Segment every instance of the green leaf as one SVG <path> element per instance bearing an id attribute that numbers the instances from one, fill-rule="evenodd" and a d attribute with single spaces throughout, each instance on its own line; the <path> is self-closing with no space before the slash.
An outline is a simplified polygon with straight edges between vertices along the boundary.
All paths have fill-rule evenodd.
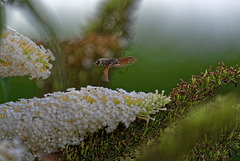
<path id="1" fill-rule="evenodd" d="M 211 77 L 207 77 L 207 86 L 209 84 L 210 78 Z"/>
<path id="2" fill-rule="evenodd" d="M 232 141 L 231 140 L 234 134 L 235 130 L 233 130 L 227 139 L 228 141 Z"/>
<path id="3" fill-rule="evenodd" d="M 207 69 L 206 69 L 204 74 L 203 77 L 205 77 L 208 73 Z"/>

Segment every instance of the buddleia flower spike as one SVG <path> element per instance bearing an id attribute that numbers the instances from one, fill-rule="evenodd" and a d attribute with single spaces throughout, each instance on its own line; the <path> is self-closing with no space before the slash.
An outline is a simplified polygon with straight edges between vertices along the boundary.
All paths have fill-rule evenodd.
<path id="1" fill-rule="evenodd" d="M 52 53 L 49 49 L 46 50 L 42 45 L 38 46 L 31 40 L 23 35 L 12 29 L 8 27 L 4 27 L 2 31 L 1 39 L 0 52 L 0 78 L 7 77 L 16 76 L 20 76 L 29 75 L 31 79 L 36 78 L 40 78 L 44 79 L 48 78 L 51 73 L 50 70 L 52 68 L 52 64 L 49 63 L 49 61 L 54 61 L 55 59 L 54 55 Z"/>

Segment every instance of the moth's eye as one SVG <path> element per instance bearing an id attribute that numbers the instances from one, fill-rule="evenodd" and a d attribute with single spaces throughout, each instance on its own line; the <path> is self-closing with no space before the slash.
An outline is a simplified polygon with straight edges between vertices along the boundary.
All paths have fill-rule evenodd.
<path id="1" fill-rule="evenodd" d="M 100 61 L 98 60 L 93 64 L 98 65 L 100 64 Z"/>

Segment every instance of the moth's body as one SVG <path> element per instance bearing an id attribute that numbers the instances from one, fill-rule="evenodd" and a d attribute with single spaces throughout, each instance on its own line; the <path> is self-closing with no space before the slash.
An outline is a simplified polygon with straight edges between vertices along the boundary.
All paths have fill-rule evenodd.
<path id="1" fill-rule="evenodd" d="M 122 66 L 130 65 L 136 62 L 138 60 L 134 57 L 125 57 L 121 58 L 101 58 L 97 60 L 94 64 L 98 66 L 102 66 L 106 67 L 105 71 L 104 69 L 103 80 L 109 82 L 108 76 L 108 72 L 109 68 L 114 67 L 124 67 Z"/>
<path id="2" fill-rule="evenodd" d="M 98 66 L 103 66 L 107 68 L 109 65 L 114 66 L 118 66 L 122 63 L 116 58 L 101 58 L 97 60 L 94 64 Z"/>

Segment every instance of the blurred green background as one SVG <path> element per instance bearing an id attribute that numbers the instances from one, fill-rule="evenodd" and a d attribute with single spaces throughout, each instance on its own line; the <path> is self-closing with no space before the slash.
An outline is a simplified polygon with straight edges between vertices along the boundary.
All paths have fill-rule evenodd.
<path id="1" fill-rule="evenodd" d="M 133 65 L 128 67 L 128 71 L 124 74 L 120 74 L 120 69 L 114 68 L 110 69 L 110 78 L 109 87 L 113 89 L 122 88 L 128 91 L 137 91 L 152 92 L 156 90 L 165 90 L 167 94 L 179 84 L 181 78 L 186 81 L 190 80 L 192 75 L 199 75 L 201 68 L 205 70 L 211 64 L 214 70 L 219 62 L 223 62 L 228 66 L 234 66 L 240 62 L 240 34 L 239 30 L 240 26 L 240 2 L 231 0 L 195 1 L 181 1 L 181 3 L 176 0 L 167 1 L 145 0 L 136 4 L 136 9 L 132 12 L 133 20 L 131 26 L 131 39 L 129 47 L 125 50 L 123 56 L 134 56 L 139 60 Z M 50 8 L 51 12 L 57 17 L 63 31 L 61 37 L 66 37 L 71 38 L 82 34 L 82 30 L 90 20 L 96 16 L 102 2 L 97 0 L 85 1 L 67 0 L 69 1 L 59 0 L 51 0 L 51 2 L 44 0 L 45 5 Z M 28 16 L 28 12 L 19 8 L 18 6 L 7 6 L 7 26 L 11 27 L 31 38 L 35 39 L 39 39 L 42 31 L 35 26 L 39 26 Z M 34 80 L 29 80 L 28 77 L 14 77 L 9 79 L 9 96 L 8 101 L 15 101 L 20 98 L 30 98 L 38 96 L 42 89 L 38 87 Z M 232 91 L 235 87 L 231 86 L 222 88 L 224 92 Z M 0 103 L 4 103 L 2 92 L 0 98 Z"/>

